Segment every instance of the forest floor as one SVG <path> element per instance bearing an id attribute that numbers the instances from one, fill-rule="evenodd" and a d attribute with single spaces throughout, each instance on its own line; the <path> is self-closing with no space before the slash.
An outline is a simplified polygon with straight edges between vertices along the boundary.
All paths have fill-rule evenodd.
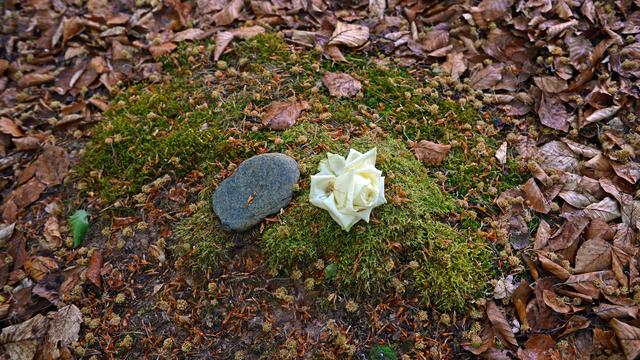
<path id="1" fill-rule="evenodd" d="M 4 3 L 0 56 L 0 159 L 3 223 L 0 227 L 0 351 L 2 359 L 281 358 L 437 359 L 442 358 L 637 358 L 640 354 L 640 246 L 636 235 L 640 222 L 638 137 L 635 110 L 638 99 L 640 7 L 632 2 L 552 2 L 495 0 L 436 2 L 369 1 L 344 3 L 269 1 L 34 1 Z M 284 153 L 298 161 L 301 175 L 290 205 L 245 233 L 224 232 L 211 208 L 211 194 L 245 159 L 268 152 Z M 371 220 L 344 233 L 325 212 L 309 204 L 309 182 L 328 152 L 346 155 L 351 147 L 363 151 L 378 147 L 378 165 L 386 177 L 386 204 L 374 210 Z M 88 226 L 71 217 L 86 210 Z"/>

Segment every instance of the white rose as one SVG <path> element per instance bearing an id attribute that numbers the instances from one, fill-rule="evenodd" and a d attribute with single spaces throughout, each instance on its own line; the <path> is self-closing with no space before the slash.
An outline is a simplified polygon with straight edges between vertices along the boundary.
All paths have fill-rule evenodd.
<path id="1" fill-rule="evenodd" d="M 387 202 L 384 196 L 384 178 L 381 171 L 375 168 L 377 149 L 373 148 L 364 154 L 351 149 L 346 159 L 339 155 L 328 153 L 327 158 L 320 163 L 319 173 L 311 177 L 310 202 L 317 207 L 327 210 L 331 216 L 345 231 L 349 231 L 354 224 L 361 220 L 368 222 L 372 209 Z"/>

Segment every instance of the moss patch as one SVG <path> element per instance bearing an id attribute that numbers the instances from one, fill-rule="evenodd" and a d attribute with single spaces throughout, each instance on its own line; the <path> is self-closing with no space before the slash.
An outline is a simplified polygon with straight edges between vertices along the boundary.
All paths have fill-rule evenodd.
<path id="1" fill-rule="evenodd" d="M 464 199 L 478 212 L 488 212 L 493 195 L 523 181 L 516 163 L 497 167 L 493 155 L 502 141 L 496 128 L 503 121 L 479 114 L 481 103 L 478 99 L 460 97 L 469 87 L 438 75 L 437 70 L 401 68 L 382 58 L 347 53 L 348 64 L 337 64 L 325 61 L 314 51 L 296 51 L 275 35 L 269 34 L 235 45 L 235 52 L 216 63 L 210 62 L 212 49 L 210 44 L 181 45 L 178 51 L 162 61 L 171 77 L 155 84 L 135 85 L 119 92 L 105 119 L 95 130 L 93 141 L 76 170 L 80 182 L 107 202 L 119 201 L 125 209 L 131 208 L 144 185 L 166 174 L 178 179 L 196 171 L 206 174 L 211 184 L 193 213 L 175 231 L 176 238 L 196 250 L 194 258 L 204 267 L 213 267 L 224 258 L 232 242 L 230 236 L 219 230 L 210 210 L 209 195 L 217 183 L 230 174 L 229 168 L 256 154 L 267 152 L 285 152 L 301 162 L 303 178 L 300 191 L 277 225 L 268 226 L 260 241 L 272 269 L 303 268 L 318 259 L 337 264 L 338 272 L 334 283 L 361 293 L 377 291 L 390 284 L 399 290 L 406 285 L 422 291 L 430 302 L 444 308 L 457 307 L 483 287 L 489 267 L 490 253 L 480 239 L 473 236 L 481 224 L 475 213 L 456 207 L 455 199 Z M 375 210 L 372 225 L 357 225 L 349 234 L 342 232 L 326 213 L 308 204 L 308 180 L 327 151 L 346 154 L 350 145 L 363 150 L 378 145 L 380 166 L 387 174 L 389 204 Z M 293 128 L 281 133 L 259 128 L 261 110 L 273 101 L 304 100 L 311 104 Z M 350 99 L 332 99 L 320 81 L 326 71 L 345 71 L 363 82 L 363 92 Z M 426 168 L 414 159 L 404 143 L 423 139 L 454 145 L 441 166 Z M 466 215 L 451 221 L 447 216 L 460 211 Z"/>
<path id="2" fill-rule="evenodd" d="M 310 268 L 316 260 L 321 259 L 326 263 L 335 263 L 337 267 L 336 282 L 343 288 L 357 294 L 369 294 L 388 286 L 400 291 L 405 284 L 415 284 L 418 289 L 423 290 L 429 301 L 443 309 L 462 306 L 465 300 L 474 295 L 483 287 L 489 267 L 491 255 L 483 244 L 465 231 L 456 230 L 440 220 L 457 210 L 454 199 L 444 193 L 427 173 L 423 165 L 398 140 L 369 134 L 352 140 L 350 146 L 361 151 L 365 151 L 375 146 L 379 148 L 377 165 L 386 175 L 386 195 L 388 203 L 374 210 L 370 224 L 359 223 L 349 232 L 342 231 L 326 212 L 311 205 L 308 200 L 309 193 L 308 184 L 281 218 L 279 223 L 268 228 L 260 242 L 272 269 Z M 306 171 L 305 178 L 314 173 L 318 163 L 325 155 L 320 154 L 299 159 Z M 328 142 L 329 150 L 345 154 L 348 148 L 344 143 Z"/>

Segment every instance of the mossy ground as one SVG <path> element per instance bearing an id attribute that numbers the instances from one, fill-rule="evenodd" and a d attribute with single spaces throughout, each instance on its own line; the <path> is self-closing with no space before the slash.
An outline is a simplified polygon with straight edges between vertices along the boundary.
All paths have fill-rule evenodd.
<path id="1" fill-rule="evenodd" d="M 481 225 L 472 212 L 465 210 L 455 226 L 447 225 L 447 216 L 459 211 L 454 199 L 464 199 L 478 211 L 487 211 L 492 193 L 510 188 L 521 180 L 516 164 L 510 163 L 504 168 L 496 166 L 493 155 L 501 141 L 490 118 L 482 118 L 472 104 L 456 98 L 453 83 L 429 71 L 415 72 L 394 65 L 382 59 L 364 55 L 348 55 L 348 64 L 335 64 L 321 60 L 317 52 L 295 51 L 275 35 L 266 35 L 237 45 L 234 54 L 215 64 L 210 62 L 212 47 L 208 44 L 187 46 L 163 61 L 172 78 L 150 85 L 136 85 L 121 91 L 105 120 L 97 129 L 77 171 L 88 187 L 110 202 L 117 200 L 126 207 L 133 203 L 145 184 L 165 174 L 182 177 L 196 171 L 207 174 L 211 182 L 193 214 L 178 227 L 175 235 L 182 242 L 192 245 L 203 266 L 212 266 L 223 257 L 230 246 L 229 236 L 219 231 L 207 200 L 211 189 L 230 172 L 231 166 L 256 154 L 269 151 L 288 153 L 300 162 L 302 171 L 301 190 L 276 225 L 268 225 L 260 242 L 273 269 L 303 269 L 317 259 L 338 264 L 336 284 L 365 292 L 379 289 L 386 284 L 402 285 L 402 280 L 425 293 L 432 302 L 444 308 L 459 306 L 483 288 L 488 275 L 491 254 L 480 238 L 472 235 Z M 307 204 L 308 177 L 316 171 L 318 163 L 328 149 L 345 155 L 350 145 L 363 150 L 378 145 L 380 166 L 387 174 L 389 203 L 374 211 L 375 217 L 369 225 L 358 225 L 348 234 L 341 231 L 325 213 Z M 306 100 L 312 105 L 291 129 L 279 133 L 259 128 L 259 111 L 274 100 Z M 423 139 L 455 145 L 441 166 L 426 169 L 412 157 L 404 142 Z M 320 82 L 325 71 L 345 71 L 363 82 L 363 92 L 352 99 L 333 99 Z"/>

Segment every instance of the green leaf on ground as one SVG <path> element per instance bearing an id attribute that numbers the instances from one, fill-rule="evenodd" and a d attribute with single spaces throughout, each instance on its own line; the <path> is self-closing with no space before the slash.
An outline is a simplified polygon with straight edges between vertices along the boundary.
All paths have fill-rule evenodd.
<path id="1" fill-rule="evenodd" d="M 89 227 L 88 213 L 84 210 L 77 210 L 69 217 L 69 224 L 70 224 L 73 236 L 73 245 L 75 248 L 79 247 L 82 243 L 85 237 Z"/>

